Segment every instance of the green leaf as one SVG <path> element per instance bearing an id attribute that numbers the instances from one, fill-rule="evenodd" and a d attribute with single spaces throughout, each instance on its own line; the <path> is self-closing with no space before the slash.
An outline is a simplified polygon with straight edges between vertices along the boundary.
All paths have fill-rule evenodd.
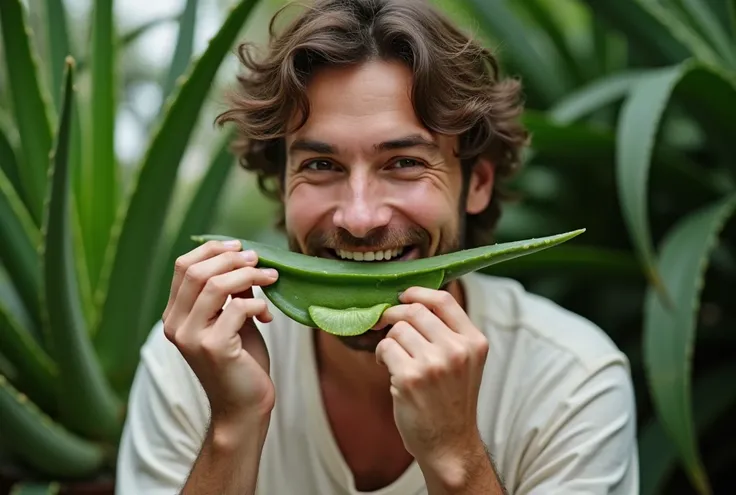
<path id="1" fill-rule="evenodd" d="M 48 30 L 47 41 L 49 46 L 50 62 L 48 65 L 51 75 L 52 91 L 55 107 L 58 110 L 61 104 L 61 92 L 63 88 L 63 81 L 64 65 L 66 57 L 73 54 L 71 52 L 67 24 L 66 10 L 62 0 L 45 0 L 46 13 L 46 25 Z"/>
<path id="2" fill-rule="evenodd" d="M 661 120 L 670 99 L 676 88 L 680 96 L 697 112 L 701 122 L 712 120 L 705 125 L 721 127 L 714 132 L 727 138 L 734 135 L 736 124 L 730 116 L 736 107 L 736 92 L 733 83 L 716 71 L 693 61 L 688 61 L 676 66 L 652 70 L 636 82 L 622 109 L 618 124 L 616 148 L 618 194 L 624 218 L 638 255 L 652 284 L 665 294 L 653 260 L 653 249 L 648 219 L 647 188 L 649 170 Z"/>
<path id="3" fill-rule="evenodd" d="M 698 451 L 692 420 L 690 374 L 700 293 L 702 289 L 709 255 L 716 244 L 718 233 L 736 205 L 736 194 L 713 204 L 695 211 L 677 223 L 667 234 L 662 244 L 658 266 L 664 284 L 672 298 L 674 304 L 666 307 L 651 287 L 647 292 L 645 305 L 643 345 L 645 369 L 654 407 L 661 424 L 674 443 L 693 484 L 700 493 L 710 493 L 709 482 Z"/>
<path id="4" fill-rule="evenodd" d="M 26 308 L 31 315 L 36 316 L 40 308 L 38 297 L 41 279 L 37 249 L 41 241 L 40 233 L 29 213 L 24 206 L 4 173 L 0 169 L 0 259 L 3 263 Z M 41 322 L 37 318 L 33 323 L 37 324 Z"/>
<path id="5" fill-rule="evenodd" d="M 206 174 L 202 180 L 182 220 L 175 238 L 172 244 L 163 244 L 154 268 L 154 274 L 150 284 L 151 292 L 146 299 L 147 305 L 147 318 L 142 324 L 144 328 L 150 328 L 160 317 L 167 303 L 176 258 L 197 245 L 190 238 L 199 232 L 209 231 L 213 221 L 222 192 L 235 159 L 229 149 L 229 143 L 232 136 L 227 134 L 220 145 Z"/>
<path id="6" fill-rule="evenodd" d="M 604 278 L 608 281 L 612 278 L 637 279 L 643 276 L 636 259 L 627 251 L 591 246 L 569 245 L 571 246 L 558 246 L 554 249 L 547 250 L 537 253 L 533 256 L 520 257 L 488 268 L 480 271 L 492 275 L 513 277 L 517 276 L 561 273 L 568 277 Z"/>
<path id="7" fill-rule="evenodd" d="M 48 95 L 43 95 L 37 70 L 38 58 L 31 46 L 31 32 L 26 20 L 25 12 L 20 0 L 3 0 L 0 4 L 0 25 L 2 29 L 6 66 L 6 74 L 24 159 L 24 166 L 20 168 L 20 174 L 24 189 L 24 197 L 29 198 L 29 210 L 36 225 L 41 225 L 43 204 L 47 177 L 48 157 L 52 142 L 48 111 Z"/>
<path id="8" fill-rule="evenodd" d="M 3 302 L 0 302 L 0 345 L 6 358 L 20 374 L 22 384 L 30 397 L 47 411 L 54 411 L 56 401 L 54 385 L 57 368 L 51 359 L 32 336 L 28 330 L 21 327 L 17 320 L 12 315 Z"/>
<path id="9" fill-rule="evenodd" d="M 526 112 L 522 118 L 524 124 L 531 133 L 531 145 L 535 158 L 541 161 L 548 160 L 562 161 L 568 164 L 573 162 L 582 163 L 588 166 L 593 162 L 600 161 L 612 162 L 614 158 L 615 144 L 614 136 L 610 132 L 582 124 L 569 124 L 557 123 L 536 112 L 530 110 Z"/>
<path id="10" fill-rule="evenodd" d="M 9 495 L 56 495 L 60 493 L 60 486 L 58 482 L 42 483 L 23 482 L 13 485 Z"/>
<path id="11" fill-rule="evenodd" d="M 727 0 L 728 6 L 729 17 L 727 21 L 729 21 L 731 34 L 733 39 L 736 40 L 736 0 Z"/>
<path id="12" fill-rule="evenodd" d="M 680 42 L 683 46 L 687 47 L 691 54 L 702 61 L 717 65 L 720 60 L 720 58 L 702 38 L 686 24 L 677 17 L 672 9 L 668 8 L 654 0 L 636 0 L 641 7 L 659 21 L 669 32 L 672 37 Z"/>
<path id="13" fill-rule="evenodd" d="M 736 62 L 733 40 L 731 40 L 706 0 L 677 0 L 677 4 L 681 7 L 685 14 L 684 16 L 697 31 L 700 36 L 709 42 L 710 46 L 716 51 L 721 58 L 729 63 L 732 68 L 736 67 Z"/>
<path id="14" fill-rule="evenodd" d="M 68 165 L 68 158 L 73 98 L 73 63 L 70 58 L 67 65 L 67 76 L 63 101 L 52 161 L 48 206 L 43 229 L 42 270 L 44 283 L 43 300 L 45 327 L 52 355 L 59 369 L 58 384 L 60 411 L 66 425 L 75 430 L 98 438 L 115 439 L 119 432 L 120 421 L 119 406 L 96 358 L 92 344 L 87 333 L 77 282 L 73 245 L 71 198 L 71 175 Z"/>
<path id="15" fill-rule="evenodd" d="M 506 59 L 521 71 L 527 91 L 532 90 L 541 97 L 546 105 L 551 104 L 564 94 L 567 85 L 564 72 L 547 57 L 537 51 L 529 39 L 530 32 L 509 8 L 505 0 L 465 0 L 466 4 L 471 7 L 482 27 L 493 37 L 500 41 L 502 48 L 502 58 Z"/>
<path id="16" fill-rule="evenodd" d="M 178 39 L 166 78 L 163 85 L 163 101 L 165 102 L 174 89 L 177 79 L 183 74 L 190 62 L 192 56 L 198 0 L 187 0 L 179 21 L 179 32 Z"/>
<path id="17" fill-rule="evenodd" d="M 607 25 L 621 32 L 627 37 L 629 45 L 636 56 L 644 57 L 650 65 L 670 64 L 682 61 L 689 55 L 688 49 L 679 40 L 675 39 L 661 21 L 640 5 L 637 0 L 618 0 L 614 1 L 602 0 L 582 0 L 590 8 L 595 18 L 602 19 Z"/>
<path id="18" fill-rule="evenodd" d="M 736 387 L 732 386 L 736 379 L 736 366 L 729 364 L 713 369 L 707 369 L 704 376 L 698 379 L 693 388 L 693 413 L 695 428 L 698 434 L 704 433 L 716 420 L 724 415 L 736 402 Z M 641 483 L 641 495 L 659 495 L 665 487 L 665 483 L 676 466 L 677 458 L 677 452 L 672 442 L 658 421 L 654 420 L 643 428 L 639 438 L 639 443 Z"/>
<path id="19" fill-rule="evenodd" d="M 92 37 L 91 82 L 91 117 L 93 125 L 91 127 L 92 149 L 91 161 L 83 162 L 86 167 L 82 172 L 82 187 L 83 193 L 80 203 L 84 228 L 85 252 L 91 284 L 94 289 L 97 285 L 116 212 L 118 199 L 117 180 L 117 167 L 114 149 L 115 115 L 116 110 L 115 85 L 115 41 L 112 0 L 99 0 L 94 3 L 94 19 Z"/>
<path id="20" fill-rule="evenodd" d="M 0 118 L 0 169 L 5 175 L 16 192 L 22 199 L 23 190 L 19 170 L 19 166 L 15 151 L 10 137 L 16 130 L 8 124 L 4 118 Z"/>
<path id="21" fill-rule="evenodd" d="M 168 110 L 148 149 L 142 164 L 133 182 L 134 186 L 115 225 L 113 238 L 107 253 L 100 293 L 102 312 L 96 339 L 98 354 L 108 375 L 119 390 L 127 389 L 135 371 L 139 349 L 147 333 L 141 323 L 143 319 L 141 312 L 154 258 L 162 232 L 179 165 L 200 111 L 218 68 L 258 0 L 248 0 L 237 4 L 179 89 L 178 94 L 167 103 Z M 139 315 L 139 321 L 133 321 L 130 315 Z"/>
<path id="22" fill-rule="evenodd" d="M 37 406 L 20 393 L 0 374 L 0 437 L 11 452 L 33 468 L 47 475 L 70 477 L 93 475 L 105 462 L 105 453 L 102 448 L 75 435 L 60 426 L 39 410 Z"/>
<path id="23" fill-rule="evenodd" d="M 538 0 L 522 0 L 520 2 L 531 17 L 542 30 L 554 46 L 560 59 L 564 65 L 564 71 L 571 76 L 578 85 L 587 79 L 586 72 L 581 64 L 579 59 L 567 41 L 563 29 L 555 20 L 554 16 L 549 7 L 549 3 Z"/>
<path id="24" fill-rule="evenodd" d="M 560 123 L 568 123 L 583 119 L 598 110 L 625 98 L 635 83 L 640 80 L 644 71 L 628 71 L 618 72 L 610 76 L 602 78 L 586 85 L 566 95 L 547 111 L 551 119 Z"/>

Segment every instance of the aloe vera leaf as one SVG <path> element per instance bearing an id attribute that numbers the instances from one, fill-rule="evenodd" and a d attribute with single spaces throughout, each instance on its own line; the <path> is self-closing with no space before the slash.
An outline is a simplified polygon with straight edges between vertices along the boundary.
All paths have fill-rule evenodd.
<path id="1" fill-rule="evenodd" d="M 9 494 L 10 495 L 56 495 L 60 493 L 60 484 L 57 482 L 42 483 L 22 482 L 17 484 L 13 485 Z"/>
<path id="2" fill-rule="evenodd" d="M 222 196 L 221 192 L 226 183 L 230 171 L 235 159 L 229 148 L 229 143 L 232 135 L 228 133 L 219 145 L 210 165 L 205 175 L 199 184 L 193 198 L 189 203 L 172 243 L 161 246 L 154 269 L 154 274 L 151 280 L 149 295 L 146 299 L 143 326 L 149 328 L 157 321 L 164 310 L 168 300 L 170 285 L 173 274 L 176 259 L 190 249 L 192 244 L 191 235 L 197 232 L 208 231 L 218 210 L 218 204 Z"/>
<path id="3" fill-rule="evenodd" d="M 37 249 L 41 241 L 40 233 L 29 213 L 16 193 L 5 174 L 0 169 L 0 256 L 7 272 L 23 302 L 28 314 L 35 318 L 33 323 L 39 326 L 40 322 L 37 318 L 40 309 L 38 297 L 41 281 L 41 277 Z"/>
<path id="4" fill-rule="evenodd" d="M 112 0 L 96 0 L 93 5 L 93 24 L 91 50 L 91 123 L 91 160 L 83 162 L 85 167 L 82 171 L 82 197 L 79 205 L 85 230 L 85 252 L 89 277 L 93 289 L 97 287 L 118 204 L 117 169 L 114 143 L 116 99 L 115 94 L 115 64 L 116 56 Z"/>
<path id="5" fill-rule="evenodd" d="M 68 162 L 71 115 L 73 108 L 73 63 L 70 58 L 67 64 L 66 82 L 51 168 L 48 205 L 43 231 L 42 258 L 44 323 L 53 358 L 59 368 L 58 391 L 60 413 L 69 427 L 92 436 L 112 440 L 119 434 L 121 410 L 96 358 L 93 347 L 88 335 L 77 282 L 73 244 L 71 204 L 71 175 Z"/>
<path id="6" fill-rule="evenodd" d="M 275 283 L 262 287 L 263 292 L 278 309 L 295 321 L 311 327 L 318 326 L 309 313 L 310 307 L 320 307 L 332 310 L 365 309 L 384 304 L 391 306 L 400 304 L 399 294 L 413 285 L 436 289 L 441 288 L 444 275 L 443 270 L 436 270 L 431 272 L 407 275 L 400 278 L 365 280 L 351 280 L 347 278 L 332 280 L 315 280 L 310 273 L 297 274 L 289 273 L 280 274 L 279 278 Z M 361 333 L 371 327 L 367 326 L 360 330 L 353 329 L 353 332 Z"/>
<path id="7" fill-rule="evenodd" d="M 22 197 L 23 192 L 23 188 L 19 172 L 19 165 L 13 145 L 11 141 L 11 133 L 16 134 L 14 123 L 9 122 L 4 113 L 0 116 L 0 171 L 4 172 L 16 192 Z"/>
<path id="8" fill-rule="evenodd" d="M 344 336 L 353 336 L 361 334 L 374 326 L 379 320 L 383 312 L 390 307 L 390 304 L 385 303 L 366 308 L 350 308 L 343 310 L 338 310 L 317 306 L 310 306 L 308 310 L 311 318 L 314 322 L 316 326 L 330 334 Z"/>
<path id="9" fill-rule="evenodd" d="M 20 374 L 20 382 L 31 398 L 48 412 L 55 411 L 56 407 L 55 381 L 57 369 L 56 365 L 27 329 L 24 329 L 0 300 L 0 346 L 6 358 Z"/>
<path id="10" fill-rule="evenodd" d="M 68 32 L 66 11 L 63 0 L 45 0 L 45 23 L 48 30 L 47 41 L 51 60 L 47 67 L 51 75 L 50 79 L 52 83 L 52 94 L 55 106 L 57 110 L 61 107 L 61 93 L 63 86 L 64 65 L 66 57 L 73 54 L 71 53 Z"/>
<path id="11" fill-rule="evenodd" d="M 444 270 L 445 276 L 442 283 L 446 283 L 463 275 L 486 267 L 496 263 L 539 251 L 567 241 L 583 233 L 586 229 L 580 229 L 570 232 L 539 238 L 483 246 L 425 258 L 406 261 L 395 261 L 370 263 L 338 260 L 306 255 L 278 247 L 248 240 L 239 239 L 244 250 L 252 249 L 259 255 L 259 265 L 276 269 L 281 273 L 289 273 L 297 275 L 308 275 L 315 280 L 336 281 L 342 279 L 352 283 L 362 281 L 372 282 L 393 280 L 413 275 Z M 199 235 L 191 238 L 201 243 L 211 240 L 229 240 L 234 238 L 218 235 Z"/>
<path id="12" fill-rule="evenodd" d="M 7 68 L 6 72 L 16 124 L 18 128 L 24 160 L 24 165 L 19 170 L 25 191 L 24 197 L 28 198 L 29 210 L 36 225 L 41 225 L 48 166 L 48 155 L 51 149 L 52 140 L 49 116 L 49 96 L 43 92 L 37 70 L 38 58 L 32 47 L 30 27 L 26 21 L 26 13 L 20 0 L 2 0 L 0 4 L 0 23 L 2 34 Z"/>
<path id="13" fill-rule="evenodd" d="M 193 48 L 195 28 L 198 0 L 186 0 L 185 6 L 179 19 L 179 29 L 178 40 L 172 58 L 167 75 L 162 88 L 163 99 L 164 103 L 174 89 L 177 79 L 183 74 L 191 60 Z"/>
<path id="14" fill-rule="evenodd" d="M 298 322 L 310 326 L 316 326 L 308 312 L 311 305 L 338 310 L 353 308 L 370 308 L 380 304 L 396 305 L 401 292 L 412 286 L 421 286 L 435 289 L 465 274 L 508 260 L 543 250 L 566 241 L 582 233 L 584 229 L 542 238 L 484 246 L 417 260 L 368 263 L 328 259 L 305 255 L 277 247 L 246 240 L 240 240 L 244 250 L 253 249 L 259 256 L 258 266 L 273 268 L 280 273 L 276 282 L 262 288 L 267 297 L 286 315 Z M 232 239 L 226 236 L 205 235 L 192 237 L 197 242 Z"/>
<path id="15" fill-rule="evenodd" d="M 96 472 L 106 460 L 105 451 L 102 447 L 76 436 L 48 417 L 32 402 L 17 390 L 0 374 L 0 437 L 11 452 L 34 469 L 52 476 L 88 476 Z"/>
<path id="16" fill-rule="evenodd" d="M 144 326 L 142 313 L 155 257 L 160 241 L 180 162 L 217 71 L 257 1 L 248 0 L 236 4 L 222 26 L 198 61 L 192 65 L 188 77 L 183 80 L 176 95 L 168 101 L 165 115 L 134 178 L 130 196 L 126 197 L 116 220 L 97 292 L 101 312 L 95 337 L 97 353 L 108 377 L 119 391 L 126 390 L 133 378 L 138 361 L 139 350 L 150 328 Z"/>

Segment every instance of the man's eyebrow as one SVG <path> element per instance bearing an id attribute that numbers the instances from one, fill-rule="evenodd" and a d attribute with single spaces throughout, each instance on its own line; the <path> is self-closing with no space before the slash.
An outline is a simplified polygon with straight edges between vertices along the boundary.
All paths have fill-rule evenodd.
<path id="1" fill-rule="evenodd" d="M 304 151 L 325 154 L 337 154 L 336 147 L 328 143 L 310 139 L 297 139 L 289 146 L 289 154 L 293 153 L 296 151 Z"/>
<path id="2" fill-rule="evenodd" d="M 374 146 L 374 148 L 380 151 L 393 150 L 416 147 L 425 147 L 434 150 L 439 148 L 437 144 L 433 140 L 429 140 L 418 134 L 411 134 L 403 137 L 382 142 Z"/>

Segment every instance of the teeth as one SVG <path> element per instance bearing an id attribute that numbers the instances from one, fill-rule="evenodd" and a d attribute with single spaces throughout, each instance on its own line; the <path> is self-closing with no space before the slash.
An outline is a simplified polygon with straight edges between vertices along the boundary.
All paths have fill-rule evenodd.
<path id="1" fill-rule="evenodd" d="M 339 249 L 335 250 L 337 254 L 341 259 L 345 259 L 359 261 L 387 261 L 398 256 L 403 253 L 404 247 L 400 248 L 388 249 L 384 251 L 370 252 L 355 252 Z"/>

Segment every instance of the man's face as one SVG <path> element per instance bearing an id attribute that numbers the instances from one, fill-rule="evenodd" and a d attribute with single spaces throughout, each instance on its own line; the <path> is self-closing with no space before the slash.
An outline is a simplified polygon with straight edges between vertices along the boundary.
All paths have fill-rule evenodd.
<path id="1" fill-rule="evenodd" d="M 466 204 L 460 205 L 462 179 L 456 137 L 430 133 L 418 120 L 411 103 L 411 72 L 404 64 L 375 61 L 352 67 L 321 69 L 310 80 L 307 93 L 310 105 L 310 116 L 304 126 L 286 138 L 287 160 L 284 193 L 286 229 L 291 250 L 310 255 L 375 263 L 391 260 L 409 260 L 446 253 L 460 248 L 462 210 L 475 209 L 490 197 L 490 187 L 479 188 L 486 191 L 486 200 L 478 202 L 478 179 L 473 179 Z M 341 339 L 350 348 L 373 351 L 387 331 L 370 331 L 360 336 Z"/>

